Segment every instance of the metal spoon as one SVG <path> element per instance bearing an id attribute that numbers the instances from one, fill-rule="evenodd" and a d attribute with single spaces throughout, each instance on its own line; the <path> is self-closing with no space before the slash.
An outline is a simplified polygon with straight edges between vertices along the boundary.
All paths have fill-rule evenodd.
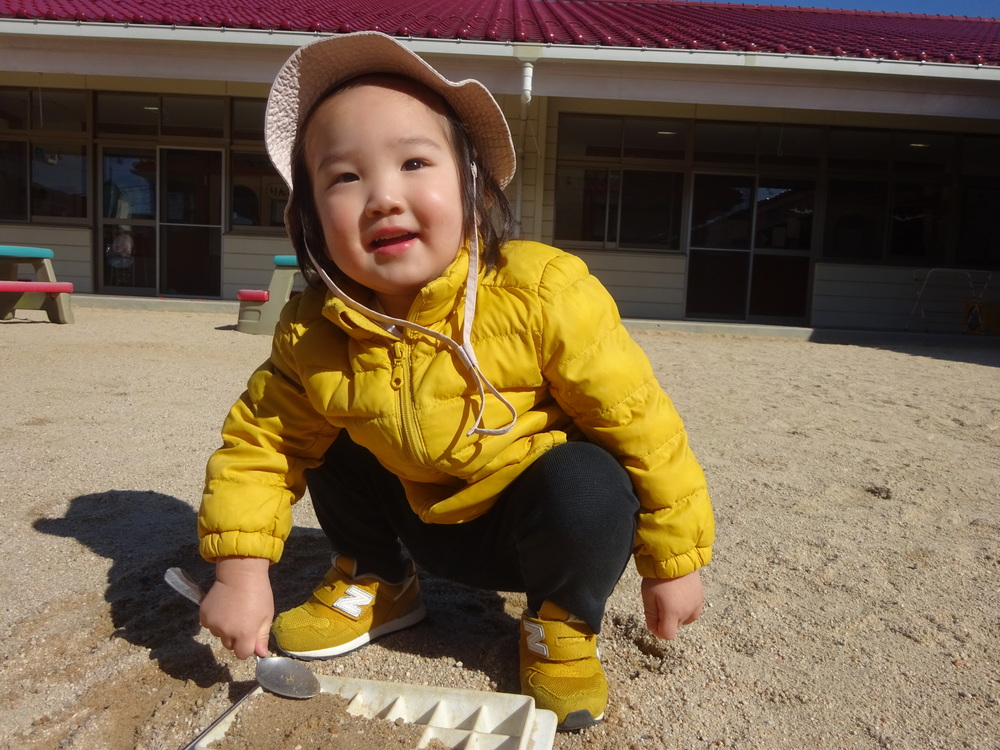
<path id="1" fill-rule="evenodd" d="M 258 656 L 256 666 L 256 680 L 265 690 L 282 696 L 301 699 L 312 698 L 320 692 L 320 684 L 314 674 L 303 664 L 286 657 L 271 656 L 265 657 Z M 205 594 L 198 585 L 184 570 L 175 567 L 167 570 L 163 579 L 176 591 L 199 606 Z"/>

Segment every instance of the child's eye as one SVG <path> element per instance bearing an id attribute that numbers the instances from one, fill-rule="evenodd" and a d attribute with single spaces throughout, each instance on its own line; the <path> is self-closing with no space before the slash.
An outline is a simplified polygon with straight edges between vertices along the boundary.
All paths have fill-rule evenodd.
<path id="1" fill-rule="evenodd" d="M 420 169 L 425 166 L 425 162 L 423 160 L 414 158 L 415 159 L 410 159 L 404 162 L 402 167 L 403 171 L 412 171 Z"/>
<path id="2" fill-rule="evenodd" d="M 356 181 L 358 178 L 357 174 L 346 172 L 338 175 L 333 179 L 332 184 L 339 184 L 351 182 Z"/>

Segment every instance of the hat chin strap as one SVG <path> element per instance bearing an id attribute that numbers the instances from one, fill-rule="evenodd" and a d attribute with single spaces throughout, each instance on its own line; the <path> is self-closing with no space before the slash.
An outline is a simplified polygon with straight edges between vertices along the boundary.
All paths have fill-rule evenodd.
<path id="1" fill-rule="evenodd" d="M 342 291 L 323 269 L 312 252 L 303 235 L 303 242 L 306 252 L 319 276 L 330 290 L 348 307 L 385 327 L 402 326 L 421 332 L 445 344 L 471 374 L 478 390 L 479 400 L 475 422 L 465 435 L 502 435 L 508 433 L 517 423 L 517 411 L 486 378 L 479 365 L 471 343 L 471 331 L 475 315 L 478 287 L 479 245 L 478 232 L 473 232 L 470 243 L 462 335 L 462 340 L 460 344 L 446 335 L 410 321 L 393 317 L 369 308 L 358 302 Z M 481 427 L 485 406 L 486 391 L 495 396 L 509 410 L 511 417 L 510 422 L 502 428 L 492 429 Z M 472 171 L 474 188 L 477 171 L 473 162 Z M 474 225 L 478 227 L 478 214 Z"/>

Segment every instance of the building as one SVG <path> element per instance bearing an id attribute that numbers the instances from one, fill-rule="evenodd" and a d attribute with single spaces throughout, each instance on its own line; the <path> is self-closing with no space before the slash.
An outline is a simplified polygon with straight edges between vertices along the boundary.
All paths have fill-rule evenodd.
<path id="1" fill-rule="evenodd" d="M 386 1 L 263 0 L 234 7 L 194 0 L 0 0 L 0 228 L 4 243 L 54 247 L 58 274 L 82 293 L 234 299 L 239 288 L 266 286 L 272 255 L 290 252 L 280 224 L 287 191 L 263 153 L 262 118 L 269 82 L 294 48 L 323 35 L 373 28 L 401 38 L 450 78 L 479 78 L 494 92 L 508 118 L 520 159 L 509 193 L 526 235 L 581 255 L 615 295 L 624 317 L 748 322 L 882 330 L 981 331 L 1000 331 L 1000 239 L 992 224 L 1000 212 L 1000 20 L 658 0 L 416 0 L 405 7 Z"/>

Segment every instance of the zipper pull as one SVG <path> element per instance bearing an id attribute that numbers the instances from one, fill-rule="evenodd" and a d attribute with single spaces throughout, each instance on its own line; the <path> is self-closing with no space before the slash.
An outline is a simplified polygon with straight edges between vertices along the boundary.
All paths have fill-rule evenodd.
<path id="1" fill-rule="evenodd" d="M 394 342 L 392 351 L 393 357 L 393 367 L 391 379 L 391 385 L 394 390 L 398 390 L 402 387 L 403 379 L 403 366 L 402 364 L 404 355 L 402 342 Z"/>

